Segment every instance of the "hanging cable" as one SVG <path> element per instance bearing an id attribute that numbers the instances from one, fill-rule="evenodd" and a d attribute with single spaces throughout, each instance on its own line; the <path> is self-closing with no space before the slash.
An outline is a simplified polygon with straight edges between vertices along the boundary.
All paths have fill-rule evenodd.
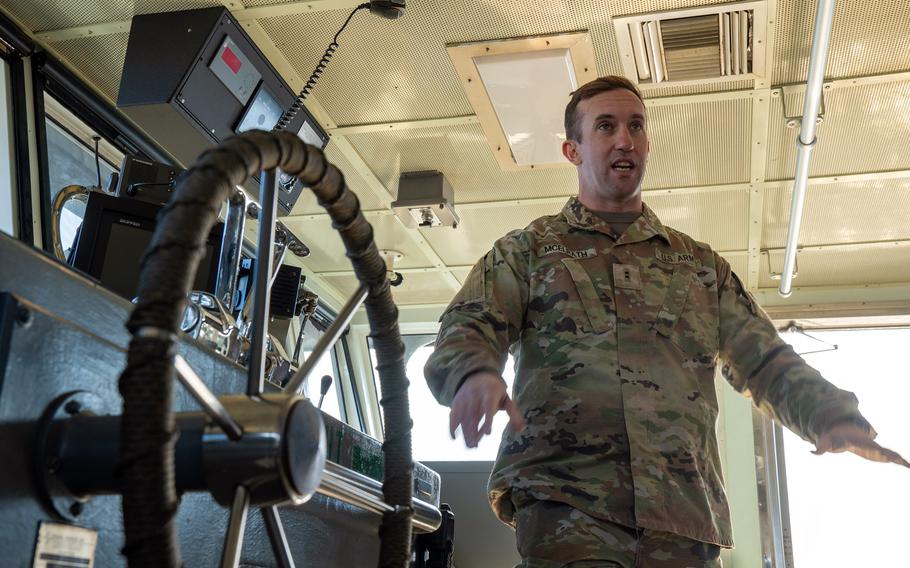
<path id="1" fill-rule="evenodd" d="M 336 34 L 331 42 L 309 78 L 294 102 L 289 109 L 287 109 L 278 121 L 273 129 L 276 132 L 284 130 L 293 119 L 302 107 L 303 103 L 315 86 L 317 81 L 325 70 L 339 46 L 338 41 L 341 34 L 348 25 L 356 13 L 363 9 L 370 8 L 370 3 L 363 3 L 354 8 Z"/>

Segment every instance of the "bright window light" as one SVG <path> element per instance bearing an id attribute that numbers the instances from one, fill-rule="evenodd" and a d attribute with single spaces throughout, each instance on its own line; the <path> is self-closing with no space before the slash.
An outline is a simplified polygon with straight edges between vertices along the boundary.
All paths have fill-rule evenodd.
<path id="1" fill-rule="evenodd" d="M 427 345 L 418 349 L 407 362 L 406 371 L 411 384 L 409 391 L 410 414 L 415 425 L 412 434 L 413 456 L 418 461 L 495 461 L 503 432 L 509 420 L 505 412 L 499 412 L 494 416 L 492 434 L 482 438 L 477 448 L 466 448 L 460 429 L 456 432 L 456 439 L 452 440 L 449 434 L 449 409 L 439 404 L 433 396 L 424 378 L 423 369 L 433 350 L 432 346 Z M 511 394 L 514 380 L 514 361 L 510 354 L 503 375 Z"/>
<path id="2" fill-rule="evenodd" d="M 910 514 L 910 470 L 893 464 L 871 463 L 851 454 L 826 454 L 818 457 L 810 453 L 813 447 L 784 428 L 784 443 L 794 565 L 805 567 L 845 568 L 859 566 L 903 566 L 905 561 L 903 550 Z M 835 385 L 856 394 L 860 402 L 860 409 L 879 434 L 877 442 L 910 458 L 910 415 L 907 411 L 907 403 L 910 399 L 910 374 L 906 361 L 906 350 L 910 342 L 910 329 L 888 330 L 871 330 L 811 332 L 818 339 L 838 346 L 838 350 L 804 355 L 805 359 Z"/>
<path id="3" fill-rule="evenodd" d="M 439 404 L 431 392 L 424 377 L 424 367 L 434 348 L 431 342 L 436 336 L 428 336 L 427 344 L 417 348 L 406 362 L 406 374 L 410 383 L 408 393 L 411 418 L 413 422 L 412 437 L 412 446 L 413 458 L 418 461 L 493 461 L 496 457 L 504 429 L 509 421 L 505 412 L 499 412 L 494 417 L 491 435 L 484 436 L 476 448 L 466 448 L 460 429 L 456 432 L 457 438 L 452 440 L 449 433 L 449 409 Z M 511 395 L 514 379 L 514 359 L 509 355 L 503 374 Z M 375 376 L 376 357 L 374 348 L 369 348 Z M 374 377 L 376 381 L 378 393 L 378 377 Z"/>

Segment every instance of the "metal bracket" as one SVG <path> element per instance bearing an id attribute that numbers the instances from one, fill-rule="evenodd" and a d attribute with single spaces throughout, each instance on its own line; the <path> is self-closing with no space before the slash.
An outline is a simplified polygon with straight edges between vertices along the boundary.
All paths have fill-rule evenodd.
<path id="1" fill-rule="evenodd" d="M 773 271 L 771 266 L 770 253 L 770 249 L 761 249 L 761 254 L 765 256 L 767 260 L 768 270 L 771 280 L 778 281 L 782 279 L 782 274 Z M 793 279 L 797 278 L 799 274 L 798 259 L 798 255 L 796 256 L 794 270 Z M 799 251 L 797 249 L 797 254 Z"/>
<path id="2" fill-rule="evenodd" d="M 781 106 L 784 122 L 788 128 L 796 128 L 801 122 L 803 117 L 801 113 L 790 115 L 787 109 L 787 95 L 801 90 L 804 91 L 806 86 L 804 82 L 795 84 L 784 85 L 772 90 L 771 93 L 772 97 L 782 97 L 782 102 Z M 825 92 L 830 91 L 832 87 L 831 82 L 823 84 L 818 116 L 816 118 L 816 123 L 821 124 L 825 121 L 826 109 L 825 96 Z"/>

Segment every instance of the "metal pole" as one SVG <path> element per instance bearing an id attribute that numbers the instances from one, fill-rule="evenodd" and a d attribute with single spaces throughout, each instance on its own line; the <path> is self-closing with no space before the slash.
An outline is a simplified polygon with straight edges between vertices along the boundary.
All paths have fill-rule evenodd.
<path id="1" fill-rule="evenodd" d="M 268 338 L 269 296 L 269 285 L 272 273 L 273 255 L 272 245 L 275 237 L 275 222 L 277 214 L 277 178 L 276 171 L 272 169 L 261 173 L 259 221 L 257 240 L 257 258 L 254 270 L 254 288 L 251 341 L 247 392 L 248 396 L 259 396 L 263 390 L 266 358 L 266 343 Z"/>
<path id="2" fill-rule="evenodd" d="M 327 460 L 317 493 L 331 497 L 375 513 L 382 514 L 396 510 L 384 500 L 382 483 Z M 433 532 L 438 528 L 441 522 L 441 514 L 438 508 L 431 503 L 425 502 L 415 498 L 413 502 L 414 511 L 413 526 L 420 532 Z"/>
<path id="3" fill-rule="evenodd" d="M 285 386 L 285 390 L 289 392 L 299 392 L 305 380 L 316 364 L 328 349 L 333 346 L 342 333 L 348 326 L 356 311 L 366 298 L 370 288 L 361 283 L 357 290 L 344 307 L 330 326 L 318 341 L 310 355 Z"/>
<path id="4" fill-rule="evenodd" d="M 247 199 L 245 193 L 241 189 L 236 189 L 229 199 L 221 247 L 215 295 L 227 307 L 229 312 L 233 312 L 235 308 L 236 285 L 242 251 L 246 213 Z"/>
<path id="5" fill-rule="evenodd" d="M 792 280 L 796 259 L 798 240 L 808 181 L 811 154 L 816 144 L 816 135 L 817 119 L 822 93 L 824 75 L 833 23 L 835 0 L 819 0 L 816 10 L 815 28 L 811 51 L 811 56 L 800 133 L 797 143 L 798 154 L 791 206 L 790 224 L 779 292 L 782 297 L 789 297 L 792 292 Z"/>

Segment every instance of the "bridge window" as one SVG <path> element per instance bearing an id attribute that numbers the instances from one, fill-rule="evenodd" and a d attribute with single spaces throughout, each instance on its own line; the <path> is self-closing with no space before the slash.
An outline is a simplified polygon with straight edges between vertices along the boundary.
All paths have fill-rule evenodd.
<path id="1" fill-rule="evenodd" d="M 414 425 L 412 432 L 412 445 L 414 459 L 418 461 L 493 461 L 496 457 L 503 431 L 508 421 L 507 416 L 502 411 L 494 417 L 492 434 L 483 438 L 476 449 L 466 448 L 460 429 L 456 440 L 452 440 L 449 434 L 449 409 L 439 404 L 430 391 L 424 377 L 423 369 L 434 348 L 435 335 L 408 335 L 403 337 L 406 348 L 405 364 L 407 376 L 410 382 L 408 395 L 411 415 Z M 510 354 L 504 372 L 504 377 L 511 393 L 514 376 L 514 361 Z M 370 352 L 375 374 L 375 353 L 371 347 Z M 377 375 L 375 388 L 380 392 Z"/>
<path id="2" fill-rule="evenodd" d="M 332 377 L 332 383 L 323 400 L 321 410 L 325 413 L 345 422 L 345 417 L 342 412 L 342 406 L 339 401 L 339 393 L 342 388 L 335 350 L 330 348 L 320 359 L 304 383 L 304 394 L 312 400 L 313 404 L 319 404 L 322 378 L 327 375 Z M 315 317 L 307 321 L 301 346 L 301 361 L 306 361 L 310 356 L 314 347 L 324 333 L 325 325 L 315 319 Z"/>
<path id="3" fill-rule="evenodd" d="M 810 453 L 812 447 L 787 430 L 783 430 L 786 496 L 789 502 L 789 529 L 792 546 L 792 566 L 881 566 L 894 565 L 897 543 L 903 542 L 906 532 L 907 512 L 910 508 L 910 492 L 905 490 L 910 471 L 897 465 L 872 463 L 851 454 L 828 454 L 817 456 Z M 910 416 L 905 409 L 910 393 L 905 351 L 910 342 L 910 329 L 811 331 L 818 340 L 838 346 L 836 350 L 825 350 L 822 342 L 796 351 L 819 350 L 803 355 L 807 362 L 838 387 L 855 393 L 860 401 L 860 409 L 879 433 L 877 441 L 906 457 L 910 456 Z M 787 512 L 783 510 L 785 529 Z"/>
<path id="4" fill-rule="evenodd" d="M 16 212 L 14 195 L 16 190 L 13 168 L 15 161 L 12 126 L 10 118 L 12 115 L 10 73 L 9 65 L 5 60 L 0 60 L 0 231 L 11 235 L 15 233 Z"/>
<path id="5" fill-rule="evenodd" d="M 104 140 L 99 140 L 99 152 L 96 160 L 93 137 L 98 135 L 94 130 L 66 109 L 52 97 L 45 95 L 45 107 L 46 115 L 45 124 L 49 190 L 49 204 L 53 202 L 60 190 L 69 185 L 79 185 L 87 187 L 98 187 L 100 178 L 100 189 L 106 190 L 111 174 L 118 171 L 118 166 L 124 155 Z M 65 252 L 72 246 L 84 214 L 84 202 L 74 200 L 61 211 L 61 240 Z"/>

